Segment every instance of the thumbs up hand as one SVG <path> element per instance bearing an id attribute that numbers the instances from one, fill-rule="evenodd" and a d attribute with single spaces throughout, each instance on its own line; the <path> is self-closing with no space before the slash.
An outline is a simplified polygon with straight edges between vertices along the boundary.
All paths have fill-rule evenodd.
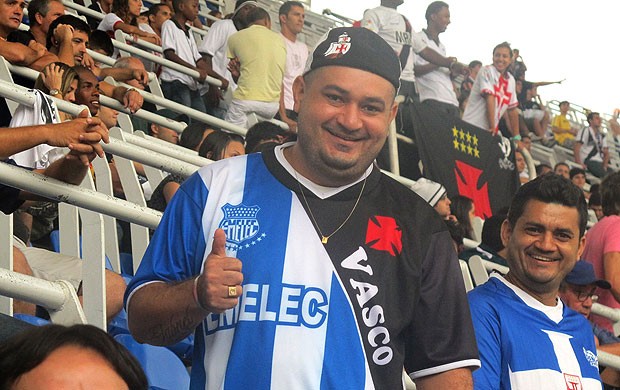
<path id="1" fill-rule="evenodd" d="M 220 313 L 236 306 L 238 302 L 239 297 L 242 293 L 242 289 L 241 285 L 243 281 L 242 267 L 242 263 L 239 259 L 226 256 L 226 236 L 222 228 L 215 231 L 212 248 L 210 253 L 207 257 L 202 274 L 196 279 L 196 296 L 197 304 L 204 309 L 212 313 Z"/>

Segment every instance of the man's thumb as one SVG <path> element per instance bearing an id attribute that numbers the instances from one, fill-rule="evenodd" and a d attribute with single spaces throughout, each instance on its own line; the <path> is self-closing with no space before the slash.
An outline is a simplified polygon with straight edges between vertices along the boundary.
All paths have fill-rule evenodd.
<path id="1" fill-rule="evenodd" d="M 226 236 L 225 232 L 221 229 L 217 229 L 214 234 L 214 239 L 213 241 L 211 253 L 220 256 L 226 256 Z"/>

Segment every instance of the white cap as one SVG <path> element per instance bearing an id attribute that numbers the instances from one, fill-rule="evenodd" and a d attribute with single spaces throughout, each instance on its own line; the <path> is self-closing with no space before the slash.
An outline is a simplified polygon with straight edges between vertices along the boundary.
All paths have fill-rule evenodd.
<path id="1" fill-rule="evenodd" d="M 437 203 L 447 192 L 445 188 L 440 184 L 425 178 L 421 178 L 409 187 L 417 194 L 433 207 L 437 204 Z"/>

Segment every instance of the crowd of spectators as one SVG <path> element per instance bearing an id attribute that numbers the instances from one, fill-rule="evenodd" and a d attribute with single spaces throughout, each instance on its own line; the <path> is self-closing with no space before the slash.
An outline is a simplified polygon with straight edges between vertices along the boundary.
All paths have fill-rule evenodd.
<path id="1" fill-rule="evenodd" d="M 269 13 L 254 1 L 236 0 L 234 12 L 220 21 L 200 20 L 198 0 L 172 0 L 145 8 L 141 0 L 101 0 L 88 7 L 105 15 L 102 20 L 65 14 L 65 7 L 60 0 L 33 0 L 28 3 L 29 32 L 19 30 L 26 4 L 24 0 L 0 1 L 0 54 L 10 63 L 40 71 L 37 81 L 16 78 L 16 82 L 34 90 L 35 106 L 19 106 L 11 116 L 4 99 L 0 99 L 0 140 L 2 160 L 77 185 L 88 172 L 86 166 L 95 158 L 103 156 L 99 141 L 108 142 L 107 129 L 118 125 L 119 112 L 100 103 L 102 95 L 113 99 L 131 113 L 144 109 L 187 126 L 180 135 L 172 128 L 131 115 L 132 127 L 164 141 L 197 152 L 199 156 L 215 161 L 266 150 L 296 139 L 299 103 L 295 95 L 305 92 L 297 77 L 303 74 L 310 48 L 298 39 L 304 27 L 304 4 L 289 0 L 281 6 L 277 22 L 281 34 L 276 34 Z M 620 270 L 616 269 L 618 247 L 618 173 L 613 172 L 601 114 L 589 111 L 586 126 L 581 127 L 568 119 L 569 101 L 559 103 L 560 114 L 552 118 L 538 95 L 537 88 L 552 83 L 525 81 L 527 68 L 519 52 L 504 41 L 493 48 L 491 65 L 475 59 L 467 65 L 450 56 L 440 39 L 450 23 L 449 4 L 436 0 L 426 8 L 426 29 L 414 33 L 408 20 L 396 11 L 402 0 L 381 0 L 381 6 L 366 11 L 360 25 L 380 35 L 399 56 L 402 66 L 399 95 L 403 100 L 396 118 L 398 131 L 412 137 L 411 111 L 414 107 L 461 119 L 497 136 L 502 134 L 514 142 L 516 167 L 525 200 L 515 200 L 509 213 L 498 213 L 484 222 L 480 246 L 463 252 L 463 238 L 476 241 L 474 200 L 457 194 L 448 194 L 444 186 L 416 174 L 411 189 L 427 202 L 448 226 L 462 260 L 477 255 L 504 266 L 521 267 L 513 250 L 520 245 L 518 226 L 535 211 L 552 214 L 558 205 L 579 211 L 579 218 L 562 220 L 576 245 L 567 257 L 576 262 L 583 250 L 582 258 L 595 265 L 591 272 L 579 261 L 573 273 L 567 264 L 556 274 L 541 303 L 557 293 L 574 309 L 591 303 L 595 287 L 601 288 L 601 302 L 612 307 L 620 306 Z M 0 192 L 22 199 L 2 206 L 3 213 L 15 212 L 14 271 L 51 280 L 69 279 L 81 297 L 82 270 L 81 259 L 51 252 L 42 239 L 56 226 L 56 205 L 3 185 Z M 484 304 L 515 305 L 514 298 L 489 298 L 489 291 L 508 297 L 511 289 L 532 308 L 523 294 L 536 298 L 537 285 L 526 275 L 513 271 L 506 278 L 498 277 L 470 296 L 483 367 L 474 376 L 474 383 L 506 383 L 509 374 L 487 370 L 502 364 L 489 358 L 499 347 L 487 343 L 493 330 L 480 321 L 495 321 L 484 308 Z M 242 137 L 168 109 L 159 109 L 145 101 L 140 91 L 149 91 L 149 72 L 155 72 L 166 99 L 247 129 L 255 114 L 260 120 Z M 161 47 L 164 58 L 199 73 L 197 78 L 140 57 L 122 57 L 112 43 L 116 30 Z M 575 168 L 561 161 L 553 167 L 540 162 L 534 175 L 526 161 L 534 142 L 573 149 Z M 148 193 L 148 206 L 163 212 L 186 178 L 170 174 Z M 107 320 L 112 319 L 121 309 L 126 286 L 120 274 L 108 270 L 105 274 Z M 77 118 L 59 111 L 53 98 L 88 107 Z M 591 213 L 589 220 L 594 226 L 582 243 L 582 197 Z M 89 55 L 86 48 L 116 59 L 114 67 L 99 63 Z M 108 157 L 117 197 L 124 196 L 112 155 Z M 202 28 L 203 24 L 211 27 L 202 42 L 196 42 L 191 28 Z M 609 122 L 615 147 L 620 133 L 616 114 Z M 25 302 L 16 302 L 17 312 L 35 314 L 35 307 Z M 343 34 L 331 55 L 341 55 L 349 39 Z M 587 173 L 603 179 L 600 189 L 586 183 Z M 620 383 L 610 372 L 603 378 L 610 387 Z M 593 316 L 595 323 L 610 331 L 609 323 Z M 268 119 L 276 118 L 288 125 L 288 132 Z M 591 373 L 583 372 L 582 383 L 589 383 Z M 571 334 L 580 339 L 584 334 L 571 328 Z M 583 351 L 595 348 L 584 341 Z M 135 164 L 138 173 L 145 174 L 140 164 Z M 578 325 L 584 322 L 564 314 Z M 132 372 L 140 383 L 143 374 Z M 538 175 L 544 179 L 527 184 Z M 20 347 L 10 343 L 8 351 Z M 564 197 L 557 201 L 544 196 Z M 221 17 L 215 9 L 209 15 Z M 601 280 L 589 277 L 594 272 Z"/>

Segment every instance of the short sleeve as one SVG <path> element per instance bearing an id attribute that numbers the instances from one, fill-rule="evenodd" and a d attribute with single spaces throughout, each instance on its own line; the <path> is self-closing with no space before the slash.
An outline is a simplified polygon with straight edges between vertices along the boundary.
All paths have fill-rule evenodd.
<path id="1" fill-rule="evenodd" d="M 198 49 L 200 53 L 209 55 L 213 57 L 217 51 L 221 49 L 222 46 L 227 44 L 224 33 L 225 25 L 228 21 L 226 20 L 222 20 L 214 23 Z"/>
<path id="2" fill-rule="evenodd" d="M 501 352 L 499 320 L 494 308 L 490 303 L 486 294 L 479 288 L 469 292 L 469 303 L 473 320 L 474 329 L 480 355 L 481 368 L 473 372 L 474 388 L 478 390 L 486 389 L 491 390 L 500 388 L 501 376 Z"/>
<path id="3" fill-rule="evenodd" d="M 368 29 L 376 33 L 380 30 L 380 20 L 377 13 L 372 10 L 367 10 L 364 14 L 362 19 L 360 23 L 361 23 L 361 27 L 367 28 Z"/>
<path id="4" fill-rule="evenodd" d="M 480 73 L 476 79 L 480 78 L 480 90 L 482 94 L 492 94 L 493 92 L 494 81 L 494 76 L 491 67 L 487 66 L 482 68 Z"/>
<path id="5" fill-rule="evenodd" d="M 561 117 L 559 115 L 555 115 L 552 121 L 552 127 L 555 127 L 560 128 L 561 126 Z"/>
<path id="6" fill-rule="evenodd" d="M 412 48 L 415 53 L 419 53 L 428 47 L 428 38 L 425 33 L 421 31 L 422 32 L 414 33 L 412 36 Z"/>
<path id="7" fill-rule="evenodd" d="M 589 128 L 581 128 L 577 134 L 576 138 L 576 142 L 583 143 L 581 144 L 586 144 L 588 141 L 589 132 L 586 130 Z"/>
<path id="8" fill-rule="evenodd" d="M 203 210 L 208 195 L 208 191 L 199 174 L 194 174 L 181 186 L 167 207 L 159 226 L 156 230 L 138 269 L 127 288 L 125 299 L 126 306 L 132 294 L 141 286 L 153 281 L 172 282 L 184 281 L 200 273 L 206 247 L 203 231 L 202 220 Z"/>
<path id="9" fill-rule="evenodd" d="M 235 53 L 236 47 L 236 40 L 237 42 L 236 34 L 234 34 L 228 39 L 227 46 L 227 51 L 226 56 L 231 59 L 236 57 Z"/>
<path id="10" fill-rule="evenodd" d="M 105 16 L 102 20 L 97 29 L 100 30 L 110 33 L 114 33 L 114 28 L 117 23 L 122 21 L 117 15 L 113 13 L 110 13 L 105 15 Z"/>
<path id="11" fill-rule="evenodd" d="M 167 20 L 162 24 L 161 31 L 161 35 L 162 49 L 165 53 L 166 50 L 172 50 L 176 52 L 175 31 L 177 28 L 172 20 Z"/>
<path id="12" fill-rule="evenodd" d="M 405 368 L 412 379 L 436 374 L 457 368 L 468 367 L 476 367 L 480 365 L 464 283 L 461 275 L 457 257 L 452 246 L 448 231 L 442 231 L 431 235 L 429 248 L 423 260 L 421 274 L 425 275 L 421 280 L 420 299 L 415 307 L 415 316 L 407 337 L 409 341 L 406 347 Z"/>

